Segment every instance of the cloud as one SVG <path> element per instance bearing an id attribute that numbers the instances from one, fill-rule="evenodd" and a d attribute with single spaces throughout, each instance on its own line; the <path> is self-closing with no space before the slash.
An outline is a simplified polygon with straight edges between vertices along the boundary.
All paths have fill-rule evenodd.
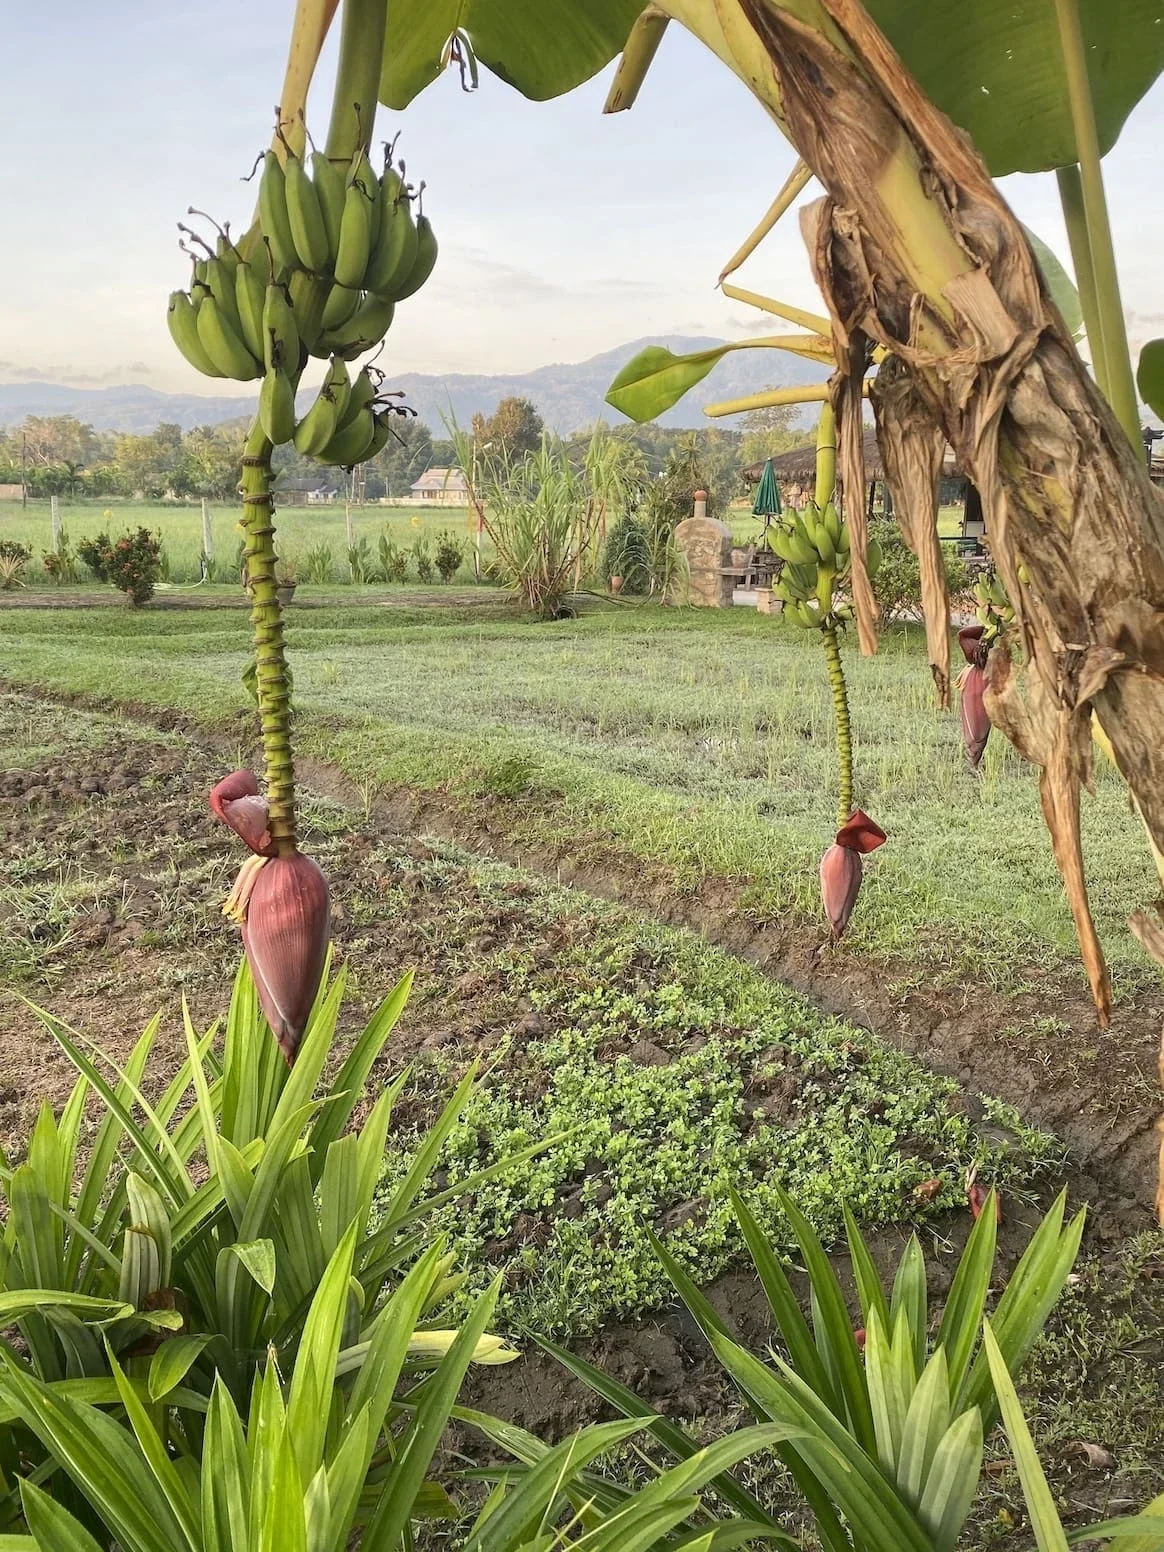
<path id="1" fill-rule="evenodd" d="M 41 383 L 83 388 L 96 388 L 136 383 L 157 376 L 157 369 L 142 361 L 135 361 L 115 366 L 99 373 L 79 371 L 68 364 L 49 368 L 0 360 L 0 383 Z"/>

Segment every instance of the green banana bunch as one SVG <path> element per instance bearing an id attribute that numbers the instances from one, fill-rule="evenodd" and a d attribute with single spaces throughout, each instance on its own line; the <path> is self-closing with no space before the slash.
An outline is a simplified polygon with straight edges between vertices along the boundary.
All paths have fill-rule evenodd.
<path id="1" fill-rule="evenodd" d="M 836 586 L 845 584 L 850 574 L 850 537 L 848 525 L 832 500 L 822 510 L 810 499 L 803 508 L 784 512 L 772 538 L 772 547 L 784 564 L 773 584 L 773 591 L 783 602 L 785 615 L 804 628 L 828 628 L 854 617 L 851 602 L 835 597 Z M 870 540 L 867 547 L 867 567 L 870 577 L 875 576 L 882 562 L 881 549 L 876 540 Z"/>
<path id="2" fill-rule="evenodd" d="M 980 576 L 974 587 L 974 595 L 977 606 L 976 619 L 984 628 L 984 641 L 992 642 L 998 639 L 1015 619 L 1015 612 L 1004 587 L 996 573 L 992 572 Z"/>

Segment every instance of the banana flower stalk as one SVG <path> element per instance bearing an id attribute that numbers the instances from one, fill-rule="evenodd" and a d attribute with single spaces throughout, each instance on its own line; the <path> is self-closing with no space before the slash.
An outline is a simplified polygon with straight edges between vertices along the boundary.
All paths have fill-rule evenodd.
<path id="1" fill-rule="evenodd" d="M 972 770 L 979 769 L 989 737 L 992 725 L 985 705 L 984 696 L 987 685 L 986 662 L 990 644 L 984 640 L 985 628 L 980 624 L 959 630 L 958 640 L 967 664 L 957 678 L 960 700 L 962 733 L 967 759 Z"/>
<path id="2" fill-rule="evenodd" d="M 846 930 L 860 889 L 863 873 L 863 855 L 882 845 L 887 838 L 886 833 L 861 810 L 855 810 L 837 832 L 834 843 L 824 853 L 820 866 L 821 898 L 835 939 L 839 939 Z"/>
<path id="3" fill-rule="evenodd" d="M 293 845 L 281 853 L 270 835 L 268 805 L 252 772 L 241 769 L 217 783 L 209 798 L 211 808 L 244 842 L 254 854 L 245 861 L 223 909 L 226 915 L 240 926 L 243 943 L 261 1008 L 289 1065 L 293 1064 L 324 973 L 330 931 L 330 901 L 327 883 L 317 864 Z"/>

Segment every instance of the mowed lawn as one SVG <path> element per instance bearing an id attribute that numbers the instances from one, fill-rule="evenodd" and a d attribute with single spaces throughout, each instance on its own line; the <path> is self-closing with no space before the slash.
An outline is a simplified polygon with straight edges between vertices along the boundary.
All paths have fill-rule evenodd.
<path id="1" fill-rule="evenodd" d="M 648 862 L 664 870 L 676 892 L 695 892 L 711 877 L 740 881 L 752 920 L 778 922 L 789 912 L 819 920 L 817 860 L 833 834 L 836 785 L 833 726 L 820 648 L 794 627 L 754 613 L 599 606 L 579 620 L 542 625 L 497 608 L 404 610 L 362 606 L 354 589 L 350 608 L 291 609 L 288 618 L 301 747 L 341 765 L 370 797 L 393 788 L 448 789 L 467 805 L 492 796 L 494 818 L 521 844 L 553 843 L 617 876 Z M 857 801 L 889 831 L 890 841 L 870 861 L 850 940 L 854 950 L 915 960 L 917 977 L 976 980 L 1013 990 L 1033 971 L 1075 958 L 1073 931 L 1039 807 L 1035 775 L 996 733 L 978 778 L 965 769 L 956 713 L 937 713 L 918 632 L 886 632 L 878 657 L 861 660 L 850 637 L 847 653 L 855 740 Z M 0 610 L 0 678 L 185 709 L 209 725 L 233 720 L 249 704 L 240 677 L 250 650 L 243 612 L 148 610 Z M 1128 912 L 1158 893 L 1158 881 L 1122 782 L 1100 759 L 1094 796 L 1083 796 L 1084 834 L 1093 905 L 1120 990 L 1152 974 L 1126 926 Z"/>

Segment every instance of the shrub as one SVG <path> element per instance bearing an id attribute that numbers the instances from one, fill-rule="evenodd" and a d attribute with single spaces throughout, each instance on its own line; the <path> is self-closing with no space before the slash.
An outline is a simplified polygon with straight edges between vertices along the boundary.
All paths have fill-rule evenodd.
<path id="1" fill-rule="evenodd" d="M 0 559 L 11 559 L 26 563 L 31 558 L 32 552 L 31 546 L 25 545 L 13 540 L 0 540 Z"/>
<path id="2" fill-rule="evenodd" d="M 62 528 L 59 540 L 59 548 L 55 551 L 42 551 L 45 570 L 54 581 L 76 582 L 77 578 L 76 556 L 73 551 L 66 531 Z"/>
<path id="3" fill-rule="evenodd" d="M 418 536 L 412 546 L 412 553 L 416 566 L 418 578 L 421 582 L 427 584 L 433 582 L 435 571 L 429 541 L 424 536 Z"/>
<path id="4" fill-rule="evenodd" d="M 304 581 L 311 583 L 327 583 L 332 580 L 333 556 L 330 546 L 325 542 L 308 550 L 301 569 Z"/>
<path id="5" fill-rule="evenodd" d="M 362 535 L 355 545 L 348 547 L 346 552 L 350 579 L 353 584 L 362 584 L 370 580 L 374 570 L 372 554 L 368 539 Z"/>
<path id="6" fill-rule="evenodd" d="M 397 546 L 388 533 L 382 533 L 378 541 L 380 575 L 386 583 L 403 583 L 407 573 L 407 552 Z"/>
<path id="7" fill-rule="evenodd" d="M 23 587 L 27 561 L 27 556 L 15 553 L 5 553 L 0 549 L 0 590 L 11 591 Z"/>
<path id="8" fill-rule="evenodd" d="M 607 583 L 613 576 L 621 576 L 623 580 L 622 589 L 623 593 L 642 594 L 648 591 L 651 581 L 651 551 L 648 535 L 642 524 L 633 515 L 627 514 L 620 518 L 609 530 L 603 552 L 601 566 L 602 574 Z"/>
<path id="9" fill-rule="evenodd" d="M 870 538 L 876 538 L 881 547 L 882 561 L 873 583 L 873 591 L 884 620 L 907 620 L 919 617 L 922 608 L 920 570 L 918 559 L 907 546 L 897 523 L 890 519 L 874 519 L 870 526 Z M 968 592 L 970 587 L 970 570 L 963 558 L 945 548 L 944 556 L 948 587 L 952 600 L 956 602 Z"/>
<path id="10" fill-rule="evenodd" d="M 108 547 L 103 561 L 106 580 L 128 596 L 133 606 L 140 606 L 152 596 L 161 571 L 161 547 L 159 538 L 144 527 L 139 527 L 136 531 L 122 536 Z"/>
<path id="11" fill-rule="evenodd" d="M 104 582 L 109 580 L 106 574 L 106 558 L 111 546 L 108 533 L 103 531 L 95 539 L 84 539 L 80 541 L 77 552 L 80 559 L 86 566 L 96 580 Z"/>
<path id="12" fill-rule="evenodd" d="M 434 563 L 442 581 L 446 584 L 450 583 L 460 568 L 466 552 L 461 541 L 448 531 L 444 531 L 438 537 Z"/>

